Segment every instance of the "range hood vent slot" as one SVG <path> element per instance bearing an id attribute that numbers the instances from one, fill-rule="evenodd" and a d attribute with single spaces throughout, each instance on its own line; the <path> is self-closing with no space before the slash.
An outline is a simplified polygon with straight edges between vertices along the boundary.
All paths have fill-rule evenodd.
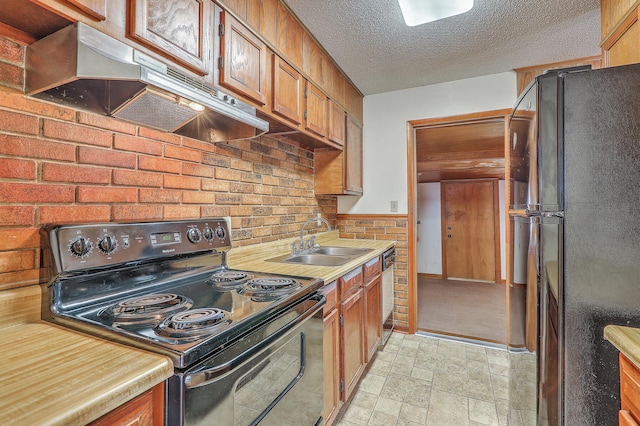
<path id="1" fill-rule="evenodd" d="M 211 88 L 196 78 L 189 76 L 82 23 L 76 23 L 27 46 L 25 89 L 27 95 L 104 115 L 210 142 L 250 138 L 266 133 L 269 128 L 269 123 L 257 117 L 255 108 L 228 95 Z"/>

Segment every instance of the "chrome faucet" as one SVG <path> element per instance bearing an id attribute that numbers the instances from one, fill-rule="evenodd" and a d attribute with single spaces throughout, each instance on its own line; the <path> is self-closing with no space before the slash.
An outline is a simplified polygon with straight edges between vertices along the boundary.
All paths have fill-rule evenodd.
<path id="1" fill-rule="evenodd" d="M 321 217 L 312 217 L 304 222 L 301 229 L 300 233 L 299 250 L 301 251 L 307 249 L 312 249 L 315 245 L 315 236 L 312 236 L 308 242 L 308 246 L 305 248 L 305 243 L 303 239 L 304 231 L 305 227 L 310 223 L 316 221 L 320 221 L 326 224 L 328 232 L 332 230 L 330 223 L 325 219 Z M 296 254 L 298 250 L 297 250 L 295 246 L 295 241 L 293 244 L 293 254 Z"/>

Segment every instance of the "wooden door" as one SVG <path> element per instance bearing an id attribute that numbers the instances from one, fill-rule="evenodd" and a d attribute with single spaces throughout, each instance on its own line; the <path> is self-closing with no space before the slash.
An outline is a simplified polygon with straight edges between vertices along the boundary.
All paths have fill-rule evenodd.
<path id="1" fill-rule="evenodd" d="M 192 70 L 202 75 L 206 75 L 208 71 L 209 52 L 210 48 L 211 21 L 210 2 L 202 0 L 173 0 L 169 1 L 151 0 L 130 0 L 127 36 Z"/>
<path id="2" fill-rule="evenodd" d="M 446 277 L 473 280 L 496 281 L 496 258 L 494 181 L 470 181 L 468 182 L 442 182 L 443 235 L 443 245 L 446 270 Z"/>
<path id="3" fill-rule="evenodd" d="M 266 70 L 267 64 L 267 46 L 257 37 L 230 15 L 222 11 L 220 16 L 222 26 L 220 30 L 220 52 L 221 58 L 219 62 L 220 72 L 219 79 L 222 86 L 233 90 L 237 93 L 241 94 L 262 105 L 266 105 L 267 74 Z"/>
<path id="4" fill-rule="evenodd" d="M 341 397 L 342 401 L 346 401 L 355 388 L 362 373 L 365 365 L 363 328 L 364 324 L 364 304 L 363 289 L 359 289 L 357 292 L 341 303 L 341 350 L 342 354 L 341 359 L 341 377 L 344 384 L 343 392 Z"/>

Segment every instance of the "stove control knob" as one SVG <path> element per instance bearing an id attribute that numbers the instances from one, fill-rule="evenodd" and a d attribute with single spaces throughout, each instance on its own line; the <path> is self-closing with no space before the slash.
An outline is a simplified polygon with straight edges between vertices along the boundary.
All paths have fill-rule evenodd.
<path id="1" fill-rule="evenodd" d="M 204 239 L 208 241 L 212 241 L 214 236 L 213 231 L 210 227 L 207 227 L 202 231 Z"/>
<path id="2" fill-rule="evenodd" d="M 112 254 L 118 247 L 117 241 L 115 237 L 110 235 L 107 235 L 98 241 L 98 248 L 102 253 L 107 254 Z"/>
<path id="3" fill-rule="evenodd" d="M 190 228 L 187 232 L 187 237 L 190 242 L 195 243 L 199 243 L 202 239 L 202 235 L 201 231 L 197 228 Z"/>
<path id="4" fill-rule="evenodd" d="M 223 240 L 224 240 L 226 236 L 226 232 L 225 229 L 220 226 L 218 226 L 215 230 L 215 234 L 218 239 Z"/>
<path id="5" fill-rule="evenodd" d="M 84 257 L 88 255 L 92 250 L 92 246 L 91 242 L 87 239 L 83 237 L 79 237 L 69 243 L 69 251 L 75 256 L 80 257 Z"/>

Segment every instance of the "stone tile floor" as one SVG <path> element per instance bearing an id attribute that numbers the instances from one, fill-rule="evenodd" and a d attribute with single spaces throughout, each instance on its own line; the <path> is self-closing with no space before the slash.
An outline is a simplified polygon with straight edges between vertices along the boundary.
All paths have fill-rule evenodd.
<path id="1" fill-rule="evenodd" d="M 535 354 L 511 354 L 505 350 L 418 335 L 407 335 L 393 333 L 384 349 L 379 352 L 356 390 L 353 398 L 336 424 L 340 426 L 365 425 L 397 426 L 427 425 L 431 426 L 466 425 L 526 426 L 535 425 Z M 509 390 L 509 374 L 519 374 L 515 389 Z"/>

